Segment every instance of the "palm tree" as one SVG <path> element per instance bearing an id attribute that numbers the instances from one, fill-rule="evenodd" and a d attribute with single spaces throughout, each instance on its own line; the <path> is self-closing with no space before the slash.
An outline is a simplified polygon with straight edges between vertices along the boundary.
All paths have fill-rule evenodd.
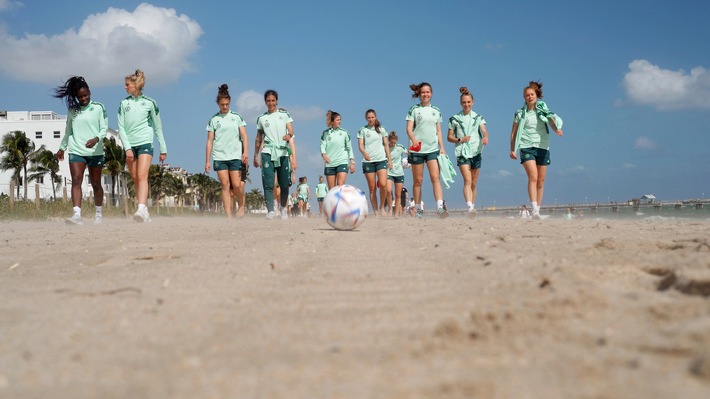
<path id="1" fill-rule="evenodd" d="M 188 185 L 197 198 L 200 198 L 205 201 L 207 209 L 210 209 L 210 205 L 215 199 L 216 194 L 220 192 L 221 188 L 221 184 L 217 181 L 204 173 L 188 176 Z M 201 209 L 203 208 L 201 203 Z"/>
<path id="2" fill-rule="evenodd" d="M 245 204 L 246 208 L 250 210 L 254 210 L 259 209 L 263 207 L 265 202 L 265 199 L 262 193 L 258 188 L 254 188 L 249 192 L 245 194 Z"/>
<path id="3" fill-rule="evenodd" d="M 30 160 L 31 164 L 30 171 L 33 172 L 29 177 L 28 181 L 36 181 L 42 178 L 44 175 L 49 174 L 51 179 L 53 194 L 53 198 L 56 198 L 56 190 L 61 184 L 61 177 L 59 174 L 59 163 L 52 151 L 45 149 L 43 145 L 42 147 L 31 155 Z"/>
<path id="4" fill-rule="evenodd" d="M 105 158 L 105 166 L 104 173 L 111 175 L 111 199 L 115 202 L 115 189 L 117 181 L 117 177 L 125 168 L 125 153 L 122 147 L 117 144 L 115 138 L 111 137 L 112 138 L 104 138 L 103 142 Z"/>
<path id="5" fill-rule="evenodd" d="M 0 147 L 0 154 L 4 154 L 0 162 L 0 168 L 3 171 L 13 169 L 13 177 L 18 184 L 17 191 L 17 195 L 19 198 L 19 185 L 23 183 L 20 179 L 20 172 L 23 172 L 24 180 L 24 198 L 27 199 L 27 165 L 29 162 L 30 156 L 35 150 L 35 145 L 33 141 L 27 137 L 25 133 L 21 131 L 14 131 L 4 135 Z"/>

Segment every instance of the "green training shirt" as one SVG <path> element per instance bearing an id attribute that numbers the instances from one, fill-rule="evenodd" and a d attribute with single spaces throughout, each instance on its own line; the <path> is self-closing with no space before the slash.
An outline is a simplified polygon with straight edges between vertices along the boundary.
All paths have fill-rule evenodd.
<path id="1" fill-rule="evenodd" d="M 107 113 L 104 107 L 101 103 L 90 101 L 87 105 L 76 110 L 69 110 L 66 124 L 65 133 L 61 141 L 59 149 L 64 151 L 68 149 L 68 153 L 83 156 L 99 156 L 104 155 L 103 144 L 103 140 L 107 134 L 108 124 Z M 100 140 L 93 148 L 86 148 L 86 142 L 96 137 Z"/>
<path id="2" fill-rule="evenodd" d="M 472 111 L 467 115 L 462 111 L 448 119 L 448 129 L 453 130 L 455 138 L 459 138 L 470 137 L 469 142 L 456 143 L 455 148 L 455 156 L 460 157 L 471 158 L 481 153 L 483 149 L 483 145 L 481 141 L 482 133 L 480 132 L 481 126 L 486 124 L 485 118 Z"/>
<path id="3" fill-rule="evenodd" d="M 207 132 L 214 132 L 214 138 L 212 150 L 212 159 L 218 161 L 224 161 L 242 159 L 242 149 L 243 147 L 241 137 L 239 133 L 240 127 L 246 126 L 245 120 L 239 114 L 230 110 L 227 114 L 216 113 L 210 120 L 206 128 Z"/>
<path id="4" fill-rule="evenodd" d="M 387 131 L 384 127 L 380 126 L 379 134 L 375 128 L 365 124 L 358 132 L 357 137 L 359 139 L 363 139 L 365 152 L 367 152 L 370 156 L 370 161 L 366 161 L 363 157 L 363 162 L 375 162 L 386 161 L 387 159 L 383 141 L 388 137 Z"/>
<path id="5" fill-rule="evenodd" d="M 280 109 L 272 113 L 266 112 L 257 118 L 256 126 L 258 132 L 262 132 L 264 141 L 262 153 L 271 154 L 272 159 L 277 156 L 279 157 L 288 156 L 288 142 L 283 140 L 283 136 L 288 133 L 287 125 L 293 121 L 288 112 Z"/>
<path id="6" fill-rule="evenodd" d="M 316 197 L 318 198 L 322 198 L 326 196 L 328 190 L 327 185 L 324 181 L 323 183 L 318 183 L 316 186 Z"/>
<path id="7" fill-rule="evenodd" d="M 329 167 L 335 167 L 348 163 L 350 159 L 354 159 L 354 154 L 352 149 L 351 140 L 348 132 L 341 128 L 334 129 L 329 128 L 322 132 L 320 143 L 320 148 L 321 154 L 325 154 L 331 161 L 324 166 Z"/>
<path id="8" fill-rule="evenodd" d="M 403 176 L 404 174 L 402 163 L 402 159 L 407 155 L 407 150 L 401 144 L 397 143 L 394 147 L 390 147 L 390 154 L 392 161 L 392 169 L 388 169 L 388 175 L 396 177 Z"/>
<path id="9" fill-rule="evenodd" d="M 413 121 L 414 126 L 413 130 L 413 134 L 418 141 L 422 142 L 422 147 L 417 153 L 431 153 L 439 150 L 437 130 L 437 124 L 442 123 L 441 112 L 436 106 L 423 106 L 420 104 L 416 104 L 410 108 L 405 119 L 408 121 Z M 410 140 L 410 146 L 414 144 Z"/>
<path id="10" fill-rule="evenodd" d="M 157 137 L 161 154 L 167 153 L 167 148 L 163 134 L 161 120 L 159 114 L 159 109 L 155 100 L 143 95 L 137 97 L 129 96 L 120 102 L 118 113 L 118 133 L 125 150 L 144 144 L 152 144 L 154 135 Z"/>
<path id="11" fill-rule="evenodd" d="M 298 194 L 296 195 L 300 198 L 304 198 L 305 200 L 308 196 L 309 187 L 308 187 L 307 183 L 302 183 L 297 186 L 297 190 Z"/>
<path id="12" fill-rule="evenodd" d="M 538 118 L 536 110 L 526 110 L 523 121 L 524 125 L 520 139 L 520 143 L 519 148 L 532 148 L 549 149 L 550 136 L 547 131 L 545 122 Z M 514 122 L 520 124 L 523 117 L 522 112 L 519 111 L 515 113 Z"/>

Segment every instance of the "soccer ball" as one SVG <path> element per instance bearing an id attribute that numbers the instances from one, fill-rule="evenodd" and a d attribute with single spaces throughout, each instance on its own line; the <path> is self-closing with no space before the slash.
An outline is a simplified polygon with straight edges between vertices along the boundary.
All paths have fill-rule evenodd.
<path id="1" fill-rule="evenodd" d="M 323 200 L 323 215 L 329 225 L 338 230 L 352 230 L 356 228 L 366 219 L 368 212 L 368 203 L 364 192 L 353 186 L 347 184 L 334 187 L 327 193 Z"/>

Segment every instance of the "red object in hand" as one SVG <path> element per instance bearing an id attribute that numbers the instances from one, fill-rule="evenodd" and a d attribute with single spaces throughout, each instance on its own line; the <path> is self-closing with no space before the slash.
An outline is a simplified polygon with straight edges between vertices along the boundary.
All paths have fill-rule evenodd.
<path id="1" fill-rule="evenodd" d="M 410 150 L 416 152 L 420 151 L 421 149 L 421 142 L 419 142 L 417 143 L 419 144 L 410 146 Z"/>

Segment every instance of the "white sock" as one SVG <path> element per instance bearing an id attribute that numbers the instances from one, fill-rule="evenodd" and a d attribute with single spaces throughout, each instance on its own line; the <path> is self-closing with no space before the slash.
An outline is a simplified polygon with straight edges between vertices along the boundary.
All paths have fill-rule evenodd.
<path id="1" fill-rule="evenodd" d="M 539 211 L 539 209 L 538 205 L 536 201 L 531 201 L 531 204 L 533 211 Z"/>
<path id="2" fill-rule="evenodd" d="M 421 209 L 421 204 L 416 204 L 415 206 L 416 210 L 421 210 L 422 208 Z"/>
<path id="3" fill-rule="evenodd" d="M 437 200 L 437 208 L 442 208 L 443 206 L 443 200 Z"/>
<path id="4" fill-rule="evenodd" d="M 138 204 L 138 209 L 139 211 L 145 209 L 146 207 L 146 205 L 144 204 Z"/>
<path id="5" fill-rule="evenodd" d="M 74 206 L 73 209 L 74 214 L 81 216 L 81 208 L 76 206 Z"/>

